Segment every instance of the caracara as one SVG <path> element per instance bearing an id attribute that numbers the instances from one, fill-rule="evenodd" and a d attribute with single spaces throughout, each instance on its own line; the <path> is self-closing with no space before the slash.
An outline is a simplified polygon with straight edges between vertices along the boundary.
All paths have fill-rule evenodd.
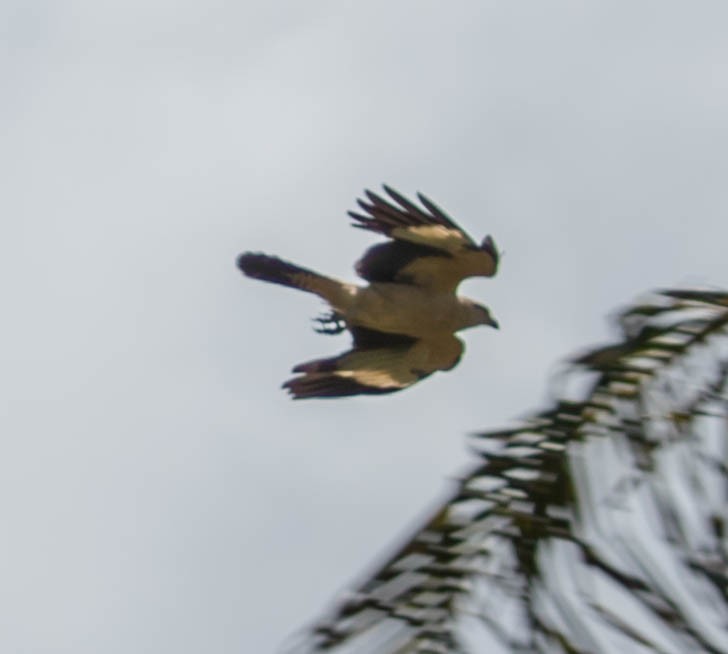
<path id="1" fill-rule="evenodd" d="M 458 331 L 478 325 L 498 326 L 487 307 L 455 294 L 462 279 L 475 276 L 491 277 L 496 273 L 499 255 L 493 239 L 488 235 L 479 246 L 438 207 L 422 194 L 418 194 L 421 207 L 384 185 L 389 200 L 365 190 L 366 200 L 357 200 L 362 213 L 349 212 L 355 226 L 385 235 L 390 240 L 371 246 L 355 266 L 356 272 L 368 285 L 345 283 L 265 254 L 246 252 L 237 257 L 237 265 L 245 275 L 312 293 L 324 299 L 332 309 L 329 315 L 319 319 L 321 332 L 330 334 L 348 330 L 353 338 L 353 347 L 340 355 L 299 364 L 292 371 L 301 374 L 282 384 L 296 399 L 390 393 L 410 386 L 438 370 L 449 370 L 457 364 L 464 350 L 463 342 L 454 335 Z"/>

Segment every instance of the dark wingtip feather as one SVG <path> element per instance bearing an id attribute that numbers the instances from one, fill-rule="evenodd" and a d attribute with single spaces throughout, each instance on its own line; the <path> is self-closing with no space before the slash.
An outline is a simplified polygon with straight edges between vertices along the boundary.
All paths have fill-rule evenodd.
<path id="1" fill-rule="evenodd" d="M 401 389 L 397 387 L 372 387 L 358 382 L 352 378 L 329 374 L 315 374 L 295 377 L 283 383 L 282 387 L 292 395 L 292 399 L 307 399 L 316 398 L 323 399 L 361 395 L 377 395 L 391 393 Z"/>
<path id="2" fill-rule="evenodd" d="M 364 192 L 365 200 L 357 200 L 360 207 L 371 216 L 370 222 L 375 230 L 388 234 L 387 228 L 414 226 L 421 225 L 442 225 L 457 230 L 461 230 L 444 211 L 422 193 L 417 193 L 417 197 L 422 205 L 418 205 L 387 184 L 381 184 L 388 198 L 386 199 L 366 188 Z"/>
<path id="3" fill-rule="evenodd" d="M 382 200 L 377 194 L 370 190 L 365 188 L 364 193 L 364 194 L 369 200 L 372 204 L 377 204 L 378 202 L 382 202 Z"/>
<path id="4" fill-rule="evenodd" d="M 292 368 L 292 372 L 297 373 L 315 373 L 332 372 L 337 370 L 337 363 L 340 357 L 334 357 L 330 358 L 327 358 L 315 360 L 298 364 Z M 288 387 L 285 385 L 294 380 L 289 380 L 289 382 L 284 383 L 283 387 Z"/>
<path id="5" fill-rule="evenodd" d="M 459 228 L 447 214 L 435 203 L 422 193 L 418 192 L 417 197 L 422 204 L 439 223 L 450 228 L 459 229 Z"/>
<path id="6" fill-rule="evenodd" d="M 355 211 L 348 211 L 347 213 L 349 217 L 358 222 L 353 224 L 353 226 L 358 227 L 366 227 L 366 223 L 372 219 Z"/>
<path id="7" fill-rule="evenodd" d="M 413 209 L 413 208 L 417 211 L 421 212 L 421 209 L 415 205 L 400 193 L 389 185 L 383 184 L 383 188 L 389 197 L 397 203 L 402 207 L 406 209 Z"/>
<path id="8" fill-rule="evenodd" d="M 390 186 L 382 185 L 389 196 L 401 207 L 398 211 L 409 218 L 408 222 L 413 225 L 424 223 L 425 224 L 431 224 L 433 217 L 425 212 L 418 206 Z"/>

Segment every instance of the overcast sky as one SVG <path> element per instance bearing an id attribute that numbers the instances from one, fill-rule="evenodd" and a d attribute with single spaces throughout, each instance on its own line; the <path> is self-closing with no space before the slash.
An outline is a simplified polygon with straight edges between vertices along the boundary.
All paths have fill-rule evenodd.
<path id="1" fill-rule="evenodd" d="M 0 4 L 0 131 L 0 279 L 3 308 L 0 372 L 0 651 L 27 654 L 230 653 L 271 651 L 398 541 L 466 464 L 465 433 L 503 424 L 547 403 L 546 386 L 565 354 L 609 337 L 606 314 L 647 289 L 676 284 L 726 285 L 728 226 L 728 7 L 723 3 L 524 1 L 393 2 L 61 1 L 6 0 Z M 505 254 L 497 279 L 467 281 L 464 292 L 490 306 L 502 329 L 468 331 L 466 355 L 458 368 L 397 395 L 332 401 L 292 402 L 279 388 L 293 364 L 346 349 L 348 339 L 314 334 L 310 322 L 323 308 L 314 297 L 242 278 L 233 263 L 240 250 L 263 250 L 353 281 L 352 263 L 375 238 L 348 226 L 346 214 L 364 187 L 377 188 L 383 181 L 408 194 L 422 190 L 479 239 L 490 232 Z"/>

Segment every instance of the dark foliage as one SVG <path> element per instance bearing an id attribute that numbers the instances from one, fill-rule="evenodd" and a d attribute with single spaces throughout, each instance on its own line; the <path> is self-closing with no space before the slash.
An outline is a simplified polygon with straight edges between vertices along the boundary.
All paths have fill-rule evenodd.
<path id="1" fill-rule="evenodd" d="M 619 653 L 630 652 L 728 652 L 728 560 L 725 523 L 728 511 L 727 422 L 728 410 L 728 296 L 725 292 L 661 291 L 621 312 L 617 319 L 623 336 L 617 343 L 588 351 L 573 359 L 559 383 L 563 389 L 577 385 L 583 389 L 576 400 L 564 398 L 519 426 L 473 436 L 474 464 L 453 493 L 384 565 L 375 570 L 287 649 L 291 652 L 365 652 L 374 654 L 509 652 Z"/>

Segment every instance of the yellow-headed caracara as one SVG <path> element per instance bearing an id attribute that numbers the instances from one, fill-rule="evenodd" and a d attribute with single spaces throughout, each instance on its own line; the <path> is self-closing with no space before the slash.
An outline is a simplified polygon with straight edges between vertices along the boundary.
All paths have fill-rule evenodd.
<path id="1" fill-rule="evenodd" d="M 238 257 L 237 265 L 246 276 L 314 293 L 329 303 L 331 314 L 319 320 L 321 333 L 338 333 L 348 329 L 353 339 L 353 348 L 335 357 L 314 360 L 297 365 L 292 371 L 301 374 L 282 384 L 296 399 L 389 393 L 408 387 L 438 370 L 451 370 L 458 362 L 464 350 L 463 342 L 454 335 L 458 331 L 478 325 L 498 326 L 487 307 L 455 294 L 462 279 L 475 276 L 491 277 L 496 273 L 499 255 L 493 239 L 488 235 L 479 246 L 438 207 L 423 195 L 418 194 L 421 207 L 384 185 L 388 200 L 366 190 L 366 200 L 357 200 L 362 213 L 349 212 L 355 226 L 385 235 L 390 240 L 371 246 L 354 267 L 367 286 L 345 283 L 265 254 L 245 252 Z"/>

